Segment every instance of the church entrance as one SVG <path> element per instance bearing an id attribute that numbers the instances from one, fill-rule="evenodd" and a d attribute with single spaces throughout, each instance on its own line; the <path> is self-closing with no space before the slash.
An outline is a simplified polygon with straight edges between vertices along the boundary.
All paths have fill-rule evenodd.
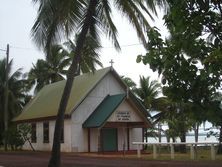
<path id="1" fill-rule="evenodd" d="M 101 142 L 102 146 L 102 150 L 105 151 L 116 151 L 118 150 L 117 135 L 117 128 L 105 128 L 101 129 L 101 134 L 102 140 Z"/>

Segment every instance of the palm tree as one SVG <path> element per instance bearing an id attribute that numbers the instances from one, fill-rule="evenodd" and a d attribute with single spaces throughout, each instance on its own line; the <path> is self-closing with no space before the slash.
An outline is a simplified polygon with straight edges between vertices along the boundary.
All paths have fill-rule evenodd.
<path id="1" fill-rule="evenodd" d="M 78 70 L 78 65 L 82 58 L 82 52 L 87 34 L 90 34 L 94 40 L 99 41 L 99 32 L 104 32 L 112 41 L 116 49 L 120 51 L 120 46 L 117 39 L 117 30 L 111 18 L 112 9 L 110 6 L 111 1 L 105 0 L 81 0 L 77 1 L 73 0 L 50 0 L 46 1 L 38 0 L 33 0 L 33 2 L 38 2 L 39 4 L 38 15 L 35 23 L 32 29 L 32 35 L 34 40 L 38 46 L 44 48 L 49 52 L 52 44 L 58 42 L 64 35 L 69 36 L 73 33 L 73 30 L 77 30 L 79 35 L 76 43 L 75 54 L 67 76 L 67 80 L 61 100 L 59 107 L 55 128 L 52 155 L 48 166 L 56 167 L 60 166 L 60 143 L 61 129 L 64 119 L 64 113 L 66 108 L 74 78 Z M 145 46 L 146 42 L 144 34 L 150 27 L 147 20 L 141 10 L 142 9 L 147 15 L 151 16 L 145 5 L 145 2 L 152 11 L 155 11 L 155 4 L 161 4 L 162 6 L 161 0 L 155 1 L 127 0 L 113 0 L 114 7 L 126 17 L 135 28 L 138 36 Z"/>
<path id="2" fill-rule="evenodd" d="M 141 102 L 146 108 L 149 111 L 153 110 L 155 108 L 154 103 L 155 102 L 157 101 L 159 93 L 160 93 L 161 89 L 161 85 L 156 80 L 152 81 L 151 82 L 150 77 L 148 77 L 140 76 L 139 85 L 139 87 L 133 90 L 136 95 Z M 148 142 L 148 129 L 144 129 L 145 134 L 144 135 L 145 137 L 145 141 Z M 154 129 L 151 130 L 154 132 Z"/>
<path id="3" fill-rule="evenodd" d="M 86 73 L 92 71 L 93 73 L 96 69 L 96 65 L 97 66 L 103 67 L 102 62 L 101 64 L 100 57 L 98 51 L 101 47 L 100 43 L 96 40 L 91 37 L 90 34 L 86 36 L 86 39 L 83 48 L 82 53 L 81 53 L 83 56 L 80 62 L 79 62 L 77 75 L 79 75 L 82 71 L 82 73 Z M 70 62 L 74 57 L 75 55 L 76 41 L 77 37 L 78 39 L 78 35 L 76 35 L 75 38 L 75 42 L 71 41 L 73 40 L 67 40 L 69 41 L 65 43 L 65 46 L 67 46 L 70 58 Z"/>
<path id="4" fill-rule="evenodd" d="M 125 76 L 121 76 L 121 78 L 125 84 L 129 87 L 130 90 L 134 91 L 136 88 L 136 83 L 130 78 Z"/>
<path id="5" fill-rule="evenodd" d="M 6 121 L 10 122 L 12 118 L 13 118 L 18 115 L 21 111 L 22 107 L 25 105 L 27 96 L 26 93 L 26 91 L 24 87 L 25 85 L 25 80 L 20 78 L 22 77 L 21 69 L 19 69 L 12 73 L 12 60 L 11 60 L 8 65 L 8 72 L 9 76 L 8 81 L 8 120 Z M 3 122 L 4 122 L 3 118 L 5 118 L 3 116 L 5 96 L 4 96 L 6 77 L 6 59 L 2 59 L 1 61 L 0 59 L 0 133 L 1 135 L 4 129 L 4 125 Z M 3 136 L 0 136 L 0 141 L 2 137 Z"/>
<path id="6" fill-rule="evenodd" d="M 29 87 L 31 88 L 31 87 L 35 86 L 35 88 L 34 92 L 36 93 L 44 86 L 48 84 L 56 82 L 65 79 L 65 75 L 67 74 L 67 70 L 65 69 L 70 63 L 70 61 L 68 57 L 68 53 L 59 45 L 54 45 L 51 47 L 51 51 L 50 54 L 46 55 L 46 60 L 41 59 L 37 60 L 37 62 L 31 69 L 28 74 Z"/>
<path id="7" fill-rule="evenodd" d="M 160 95 L 161 89 L 161 84 L 156 81 L 157 80 L 150 81 L 150 77 L 148 77 L 140 76 L 139 84 L 139 88 L 137 88 L 135 89 L 135 93 L 140 100 L 143 105 L 149 110 L 153 109 L 154 108 L 154 104 L 156 98 L 157 100 L 159 93 Z"/>

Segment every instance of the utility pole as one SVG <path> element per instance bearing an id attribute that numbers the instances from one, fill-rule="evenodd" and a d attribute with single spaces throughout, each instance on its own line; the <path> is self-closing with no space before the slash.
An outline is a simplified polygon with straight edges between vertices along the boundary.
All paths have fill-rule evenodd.
<path id="1" fill-rule="evenodd" d="M 4 111 L 4 125 L 5 133 L 8 129 L 8 80 L 9 74 L 8 76 L 9 71 L 8 67 L 9 57 L 9 44 L 7 44 L 6 55 L 6 72 L 5 77 L 6 75 L 5 80 L 5 96 Z M 4 143 L 5 151 L 7 151 L 7 141 L 6 137 Z"/>

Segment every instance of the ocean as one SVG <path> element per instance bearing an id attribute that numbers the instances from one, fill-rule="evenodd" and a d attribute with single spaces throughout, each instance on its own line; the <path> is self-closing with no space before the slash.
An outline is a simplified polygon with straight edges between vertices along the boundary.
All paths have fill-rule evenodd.
<path id="1" fill-rule="evenodd" d="M 217 138 L 214 136 L 207 137 L 207 135 L 201 134 L 200 136 L 199 134 L 198 141 L 199 142 L 218 142 Z M 194 135 L 187 135 L 186 138 L 186 142 L 195 142 L 195 138 Z M 159 138 L 148 137 L 148 142 L 153 143 L 151 142 L 155 143 L 153 142 L 159 142 L 158 139 Z M 161 138 L 161 142 L 165 143 L 166 141 L 167 143 L 167 140 L 165 136 L 162 136 Z M 176 142 L 180 142 L 180 139 L 178 138 L 177 137 Z M 172 139 L 169 141 L 172 142 Z"/>

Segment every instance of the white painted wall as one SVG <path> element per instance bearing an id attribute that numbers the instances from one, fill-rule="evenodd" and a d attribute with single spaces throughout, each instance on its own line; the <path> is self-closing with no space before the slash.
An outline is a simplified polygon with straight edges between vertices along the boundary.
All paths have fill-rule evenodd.
<path id="1" fill-rule="evenodd" d="M 125 99 L 118 107 L 116 110 L 110 117 L 107 121 L 108 122 L 118 122 L 117 117 L 117 113 L 120 111 L 125 112 L 125 111 L 129 112 L 130 116 L 130 120 L 125 122 L 143 122 L 143 119 L 139 116 L 138 111 L 139 110 L 137 110 L 130 105 Z M 119 122 L 123 122 L 125 121 L 121 121 Z"/>
<path id="2" fill-rule="evenodd" d="M 98 145 L 99 133 L 99 129 L 97 128 L 92 128 L 94 129 L 90 129 L 91 138 L 90 139 L 90 151 L 93 152 L 98 152 Z"/>
<path id="3" fill-rule="evenodd" d="M 112 95 L 117 94 L 121 94 L 125 92 L 125 91 L 120 85 L 117 80 L 113 77 L 113 75 L 109 73 L 105 76 L 85 99 L 72 114 L 71 123 L 71 132 L 72 136 L 71 138 L 72 144 L 71 144 L 73 153 L 74 152 L 87 152 L 88 150 L 88 142 L 87 129 L 82 129 L 82 125 L 84 122 L 92 113 L 96 108 L 108 94 Z M 91 137 L 91 151 L 98 151 L 98 144 L 94 145 L 97 140 L 97 144 L 98 142 L 98 135 L 92 135 L 94 130 L 92 130 Z"/>
<path id="4" fill-rule="evenodd" d="M 118 132 L 118 151 L 120 151 L 124 150 L 124 144 L 125 146 L 125 150 L 127 150 L 127 129 L 122 127 L 121 127 L 116 130 L 118 130 L 117 134 Z"/>
<path id="5" fill-rule="evenodd" d="M 141 134 L 143 133 L 142 128 L 132 128 L 130 129 L 129 130 L 129 136 L 130 140 L 129 138 L 130 142 L 129 141 L 130 145 L 130 150 L 136 150 L 137 148 L 137 146 L 132 144 L 132 142 L 142 142 L 143 141 L 142 138 L 143 135 Z"/>
<path id="6" fill-rule="evenodd" d="M 33 146 L 35 150 L 47 151 L 51 151 L 52 146 L 53 142 L 54 131 L 55 121 L 53 120 L 51 121 L 49 121 L 49 143 L 44 143 L 43 140 L 43 122 L 36 122 L 36 134 L 37 138 L 36 143 L 32 143 Z M 64 124 L 64 143 L 61 143 L 61 151 L 64 152 L 71 152 L 71 120 L 69 119 L 65 119 Z M 31 150 L 31 147 L 28 142 L 26 142 L 23 147 L 24 150 Z"/>

